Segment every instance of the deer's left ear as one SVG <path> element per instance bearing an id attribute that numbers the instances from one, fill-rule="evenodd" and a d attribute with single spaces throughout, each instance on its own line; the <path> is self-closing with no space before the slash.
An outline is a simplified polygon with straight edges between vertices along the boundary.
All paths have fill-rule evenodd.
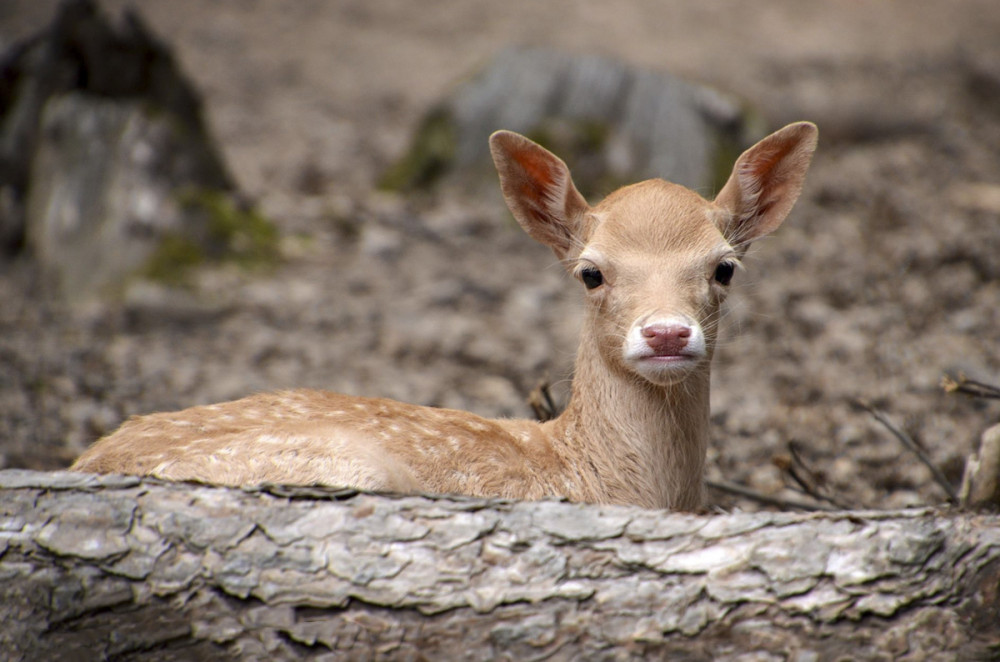
<path id="1" fill-rule="evenodd" d="M 716 198 L 715 203 L 731 213 L 730 220 L 721 230 L 731 244 L 744 248 L 752 241 L 777 229 L 786 217 L 798 198 L 817 143 L 818 128 L 810 122 L 799 122 L 785 127 L 765 138 L 742 154 L 735 163 L 731 176 Z"/>
<path id="2" fill-rule="evenodd" d="M 506 203 L 517 221 L 530 236 L 551 248 L 561 261 L 579 244 L 583 216 L 591 208 L 575 187 L 566 164 L 552 153 L 521 135 L 508 131 L 498 131 L 490 137 L 491 154 L 500 177 L 501 187 Z"/>

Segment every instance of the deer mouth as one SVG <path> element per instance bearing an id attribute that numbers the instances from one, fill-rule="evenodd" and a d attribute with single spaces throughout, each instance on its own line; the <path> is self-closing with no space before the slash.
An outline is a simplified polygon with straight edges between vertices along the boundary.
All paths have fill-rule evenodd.
<path id="1" fill-rule="evenodd" d="M 628 362 L 632 370 L 639 376 L 649 382 L 662 386 L 668 386 L 681 381 L 696 371 L 701 364 L 704 357 L 696 353 L 684 352 L 685 353 L 661 354 L 653 354 L 631 357 Z"/>
<path id="2" fill-rule="evenodd" d="M 678 352 L 680 353 L 663 354 L 649 353 L 651 354 L 636 356 L 631 358 L 631 362 L 637 366 L 648 366 L 651 368 L 671 369 L 691 367 L 701 362 L 703 355 L 696 352 Z"/>
<path id="3" fill-rule="evenodd" d="M 636 360 L 640 362 L 646 362 L 655 365 L 669 365 L 677 363 L 696 362 L 702 357 L 692 353 L 678 353 L 676 354 L 654 354 L 647 356 L 640 357 Z"/>

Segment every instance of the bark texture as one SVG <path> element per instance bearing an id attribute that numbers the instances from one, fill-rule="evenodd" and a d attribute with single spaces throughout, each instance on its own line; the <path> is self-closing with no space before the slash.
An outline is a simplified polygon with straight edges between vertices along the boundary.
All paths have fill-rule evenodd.
<path id="1" fill-rule="evenodd" d="M 1000 520 L 997 516 L 918 511 L 821 514 L 760 513 L 701 516 L 557 502 L 513 502 L 376 495 L 311 488 L 230 489 L 111 476 L 0 471 L 0 650 L 18 660 L 560 659 L 803 660 L 854 659 L 992 659 L 1000 653 Z"/>

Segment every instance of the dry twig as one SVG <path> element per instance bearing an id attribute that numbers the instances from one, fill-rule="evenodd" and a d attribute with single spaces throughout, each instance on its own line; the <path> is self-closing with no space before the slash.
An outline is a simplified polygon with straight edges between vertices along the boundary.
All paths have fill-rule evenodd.
<path id="1" fill-rule="evenodd" d="M 856 400 L 857 405 L 866 410 L 909 450 L 929 469 L 934 480 L 945 492 L 951 504 L 958 504 L 959 496 L 947 478 L 922 448 L 907 434 L 892 422 L 888 415 L 864 400 Z"/>
<path id="2" fill-rule="evenodd" d="M 706 480 L 705 484 L 710 488 L 750 499 L 762 503 L 786 509 L 792 509 L 808 511 L 833 511 L 838 509 L 821 503 L 813 503 L 768 495 L 745 486 L 727 481 Z"/>
<path id="3" fill-rule="evenodd" d="M 545 380 L 538 383 L 528 396 L 528 403 L 531 407 L 538 421 L 543 422 L 553 419 L 559 414 L 559 410 L 555 404 L 550 392 L 550 384 Z"/>
<path id="4" fill-rule="evenodd" d="M 839 509 L 852 509 L 851 505 L 835 496 L 828 493 L 822 486 L 825 481 L 813 470 L 807 464 L 803 458 L 799 444 L 791 440 L 788 444 L 789 455 L 779 455 L 772 458 L 773 464 L 791 478 L 799 487 L 804 494 L 819 501 L 826 502 Z"/>
<path id="5" fill-rule="evenodd" d="M 951 393 L 955 392 L 965 394 L 974 397 L 989 399 L 1000 399 L 1000 387 L 969 379 L 961 372 L 956 380 L 947 375 L 942 378 L 941 385 L 944 391 Z"/>

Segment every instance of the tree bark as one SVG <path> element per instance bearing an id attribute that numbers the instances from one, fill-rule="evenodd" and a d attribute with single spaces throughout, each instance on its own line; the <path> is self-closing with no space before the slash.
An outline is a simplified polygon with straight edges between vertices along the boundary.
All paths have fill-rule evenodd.
<path id="1" fill-rule="evenodd" d="M 271 487 L 245 491 L 132 477 L 0 471 L 0 649 L 13 659 L 36 660 L 560 659 L 807 660 L 850 659 L 995 659 L 1000 653 L 1000 517 L 930 510 L 801 514 L 765 512 L 706 516 L 580 504 L 374 495 L 347 490 Z"/>

